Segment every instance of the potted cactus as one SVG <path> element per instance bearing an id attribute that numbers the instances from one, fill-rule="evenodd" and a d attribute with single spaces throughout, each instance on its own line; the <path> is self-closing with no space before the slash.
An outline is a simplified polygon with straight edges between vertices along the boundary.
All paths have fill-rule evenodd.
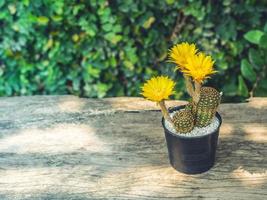
<path id="1" fill-rule="evenodd" d="M 178 171 L 189 174 L 195 174 L 204 172 L 208 170 L 214 165 L 215 159 L 215 155 L 220 127 L 222 120 L 217 110 L 221 99 L 221 94 L 215 88 L 203 86 L 204 81 L 217 71 L 214 70 L 214 62 L 211 57 L 206 55 L 198 50 L 194 44 L 182 43 L 172 47 L 169 52 L 169 61 L 175 64 L 175 68 L 182 73 L 185 80 L 185 86 L 190 98 L 187 104 L 168 109 L 165 104 L 165 100 L 174 93 L 175 82 L 166 76 L 162 76 L 154 77 L 147 81 L 142 87 L 142 95 L 147 99 L 156 102 L 161 109 L 163 117 L 162 120 L 168 151 L 170 163 Z"/>

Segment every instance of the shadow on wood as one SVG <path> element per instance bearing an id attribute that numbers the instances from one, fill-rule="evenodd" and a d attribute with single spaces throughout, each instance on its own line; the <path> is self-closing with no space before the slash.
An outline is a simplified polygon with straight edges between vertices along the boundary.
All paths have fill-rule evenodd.
<path id="1" fill-rule="evenodd" d="M 267 99 L 253 99 L 249 103 L 237 104 L 223 104 L 220 109 L 223 118 L 216 164 L 210 171 L 197 175 L 187 175 L 179 173 L 170 167 L 168 159 L 164 135 L 160 122 L 161 114 L 155 104 L 138 98 L 115 98 L 98 100 L 90 99 L 83 99 L 71 96 L 36 96 L 32 97 L 17 97 L 0 99 L 0 168 L 0 199 L 105 199 L 162 199 L 166 198 L 199 199 L 266 199 L 267 191 L 267 157 Z M 186 102 L 169 101 L 168 106 L 184 104 Z"/>

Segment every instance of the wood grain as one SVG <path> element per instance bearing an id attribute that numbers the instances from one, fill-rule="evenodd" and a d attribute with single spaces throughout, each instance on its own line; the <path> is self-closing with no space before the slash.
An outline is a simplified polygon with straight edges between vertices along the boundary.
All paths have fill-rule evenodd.
<path id="1" fill-rule="evenodd" d="M 0 98 L 0 199 L 34 199 L 163 199 L 239 199 L 267 199 L 267 98 L 252 98 L 247 103 L 233 104 L 224 104 L 220 106 L 220 112 L 223 118 L 223 123 L 220 134 L 216 165 L 208 172 L 197 175 L 185 175 L 170 168 L 163 130 L 160 122 L 161 114 L 156 105 L 140 98 L 127 98 L 89 99 L 70 96 L 33 96 L 31 97 L 20 97 Z M 168 101 L 167 106 L 180 105 L 186 103 L 181 101 Z"/>

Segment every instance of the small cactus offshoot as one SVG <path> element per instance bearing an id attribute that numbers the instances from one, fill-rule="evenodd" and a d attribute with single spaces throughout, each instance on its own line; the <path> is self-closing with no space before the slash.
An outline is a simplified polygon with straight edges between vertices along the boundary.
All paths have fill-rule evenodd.
<path id="1" fill-rule="evenodd" d="M 214 116 L 216 112 L 217 108 L 220 103 L 221 96 L 219 92 L 215 89 L 211 87 L 202 87 L 200 91 L 200 97 L 197 106 L 196 115 L 196 119 L 195 123 L 197 127 L 204 127 L 210 124 L 212 119 Z"/>
<path id="2" fill-rule="evenodd" d="M 192 114 L 195 119 L 197 108 L 197 107 L 193 100 L 191 98 L 188 103 L 187 105 L 186 103 L 185 110 L 189 110 Z"/>
<path id="3" fill-rule="evenodd" d="M 183 109 L 185 110 L 180 110 L 175 113 L 172 119 L 173 121 L 174 126 L 177 132 L 182 133 L 187 133 L 191 131 L 194 127 L 194 118 L 192 114 L 189 110 L 187 110 Z"/>

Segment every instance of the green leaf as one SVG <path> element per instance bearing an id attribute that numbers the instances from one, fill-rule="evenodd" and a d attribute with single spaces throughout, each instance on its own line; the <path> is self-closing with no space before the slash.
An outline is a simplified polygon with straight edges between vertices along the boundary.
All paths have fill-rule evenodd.
<path id="1" fill-rule="evenodd" d="M 55 15 L 51 17 L 54 22 L 60 22 L 63 18 L 60 16 Z"/>
<path id="2" fill-rule="evenodd" d="M 223 3 L 224 6 L 228 6 L 231 5 L 232 1 L 230 0 L 224 0 Z"/>
<path id="3" fill-rule="evenodd" d="M 254 95 L 257 96 L 263 97 L 267 97 L 267 80 L 263 79 L 261 80 L 260 80 L 255 91 Z"/>
<path id="4" fill-rule="evenodd" d="M 151 16 L 153 17 L 150 17 L 144 22 L 143 27 L 146 29 L 150 28 L 151 26 L 155 21 L 155 17 Z"/>
<path id="5" fill-rule="evenodd" d="M 0 14 L 0 20 L 4 19 L 8 19 L 6 18 L 10 15 L 7 10 L 3 10 L 5 11 L 1 11 Z"/>
<path id="6" fill-rule="evenodd" d="M 48 18 L 44 16 L 41 16 L 37 18 L 37 20 L 38 24 L 42 25 L 46 25 L 49 21 L 49 18 Z"/>
<path id="7" fill-rule="evenodd" d="M 5 0 L 0 0 L 0 8 L 5 4 Z"/>
<path id="8" fill-rule="evenodd" d="M 110 85 L 104 83 L 98 82 L 96 86 L 97 88 L 97 94 L 98 92 L 97 97 L 99 98 L 103 98 L 106 94 L 109 89 L 110 89 Z"/>
<path id="9" fill-rule="evenodd" d="M 258 30 L 252 30 L 248 32 L 244 35 L 244 37 L 245 39 L 254 44 L 259 44 L 260 40 L 260 39 L 264 33 L 262 31 Z"/>
<path id="10" fill-rule="evenodd" d="M 254 82 L 256 79 L 256 74 L 253 69 L 249 62 L 245 59 L 242 59 L 241 64 L 241 73 L 243 76 L 245 78 L 251 82 Z"/>
<path id="11" fill-rule="evenodd" d="M 260 39 L 259 44 L 260 47 L 267 49 L 267 34 L 265 34 L 263 35 L 262 36 Z"/>
<path id="12" fill-rule="evenodd" d="M 122 26 L 117 24 L 118 25 L 113 26 L 113 32 L 116 33 L 123 31 L 122 30 Z"/>
<path id="13" fill-rule="evenodd" d="M 237 94 L 237 90 L 238 90 L 235 77 L 231 77 L 230 79 L 226 81 L 226 84 L 224 84 L 223 88 L 222 92 L 223 90 L 223 95 L 230 96 L 236 96 Z"/>
<path id="14" fill-rule="evenodd" d="M 113 28 L 113 24 L 107 23 L 102 26 L 102 27 L 104 31 L 108 32 L 112 30 Z"/>
<path id="15" fill-rule="evenodd" d="M 89 36 L 94 37 L 96 34 L 95 30 L 90 28 L 86 29 L 86 32 Z"/>
<path id="16" fill-rule="evenodd" d="M 133 63 L 129 62 L 131 61 L 125 60 L 123 63 L 127 69 L 130 69 L 128 70 L 133 71 L 134 70 L 134 66 Z"/>
<path id="17" fill-rule="evenodd" d="M 263 30 L 265 31 L 263 32 L 267 32 L 267 24 L 266 22 Z"/>
<path id="18" fill-rule="evenodd" d="M 118 44 L 117 43 L 122 40 L 122 36 L 121 35 L 117 35 L 111 32 L 109 33 L 108 33 L 104 35 L 104 38 L 114 44 Z"/>
<path id="19" fill-rule="evenodd" d="M 98 78 L 101 72 L 99 68 L 95 68 L 91 65 L 88 65 L 87 68 L 87 73 L 91 76 L 97 78 Z"/>
<path id="20" fill-rule="evenodd" d="M 264 61 L 261 56 L 259 51 L 256 50 L 252 48 L 250 49 L 249 50 L 249 60 L 253 65 L 256 69 L 260 69 L 263 64 L 264 66 Z"/>
<path id="21" fill-rule="evenodd" d="M 221 62 L 218 66 L 219 69 L 223 70 L 227 70 L 228 68 L 228 66 L 229 64 L 225 62 Z"/>
<path id="22" fill-rule="evenodd" d="M 248 97 L 249 93 L 248 94 L 248 89 L 243 78 L 241 78 L 243 77 L 239 75 L 238 78 L 238 91 L 239 95 L 246 97 Z"/>
<path id="23" fill-rule="evenodd" d="M 165 0 L 168 5 L 170 5 L 174 3 L 176 1 L 174 0 Z"/>
<path id="24" fill-rule="evenodd" d="M 9 10 L 12 16 L 13 15 L 16 13 L 16 6 L 13 4 L 9 4 L 8 7 Z"/>
<path id="25" fill-rule="evenodd" d="M 22 1 L 25 6 L 29 6 L 30 0 L 24 0 Z"/>

